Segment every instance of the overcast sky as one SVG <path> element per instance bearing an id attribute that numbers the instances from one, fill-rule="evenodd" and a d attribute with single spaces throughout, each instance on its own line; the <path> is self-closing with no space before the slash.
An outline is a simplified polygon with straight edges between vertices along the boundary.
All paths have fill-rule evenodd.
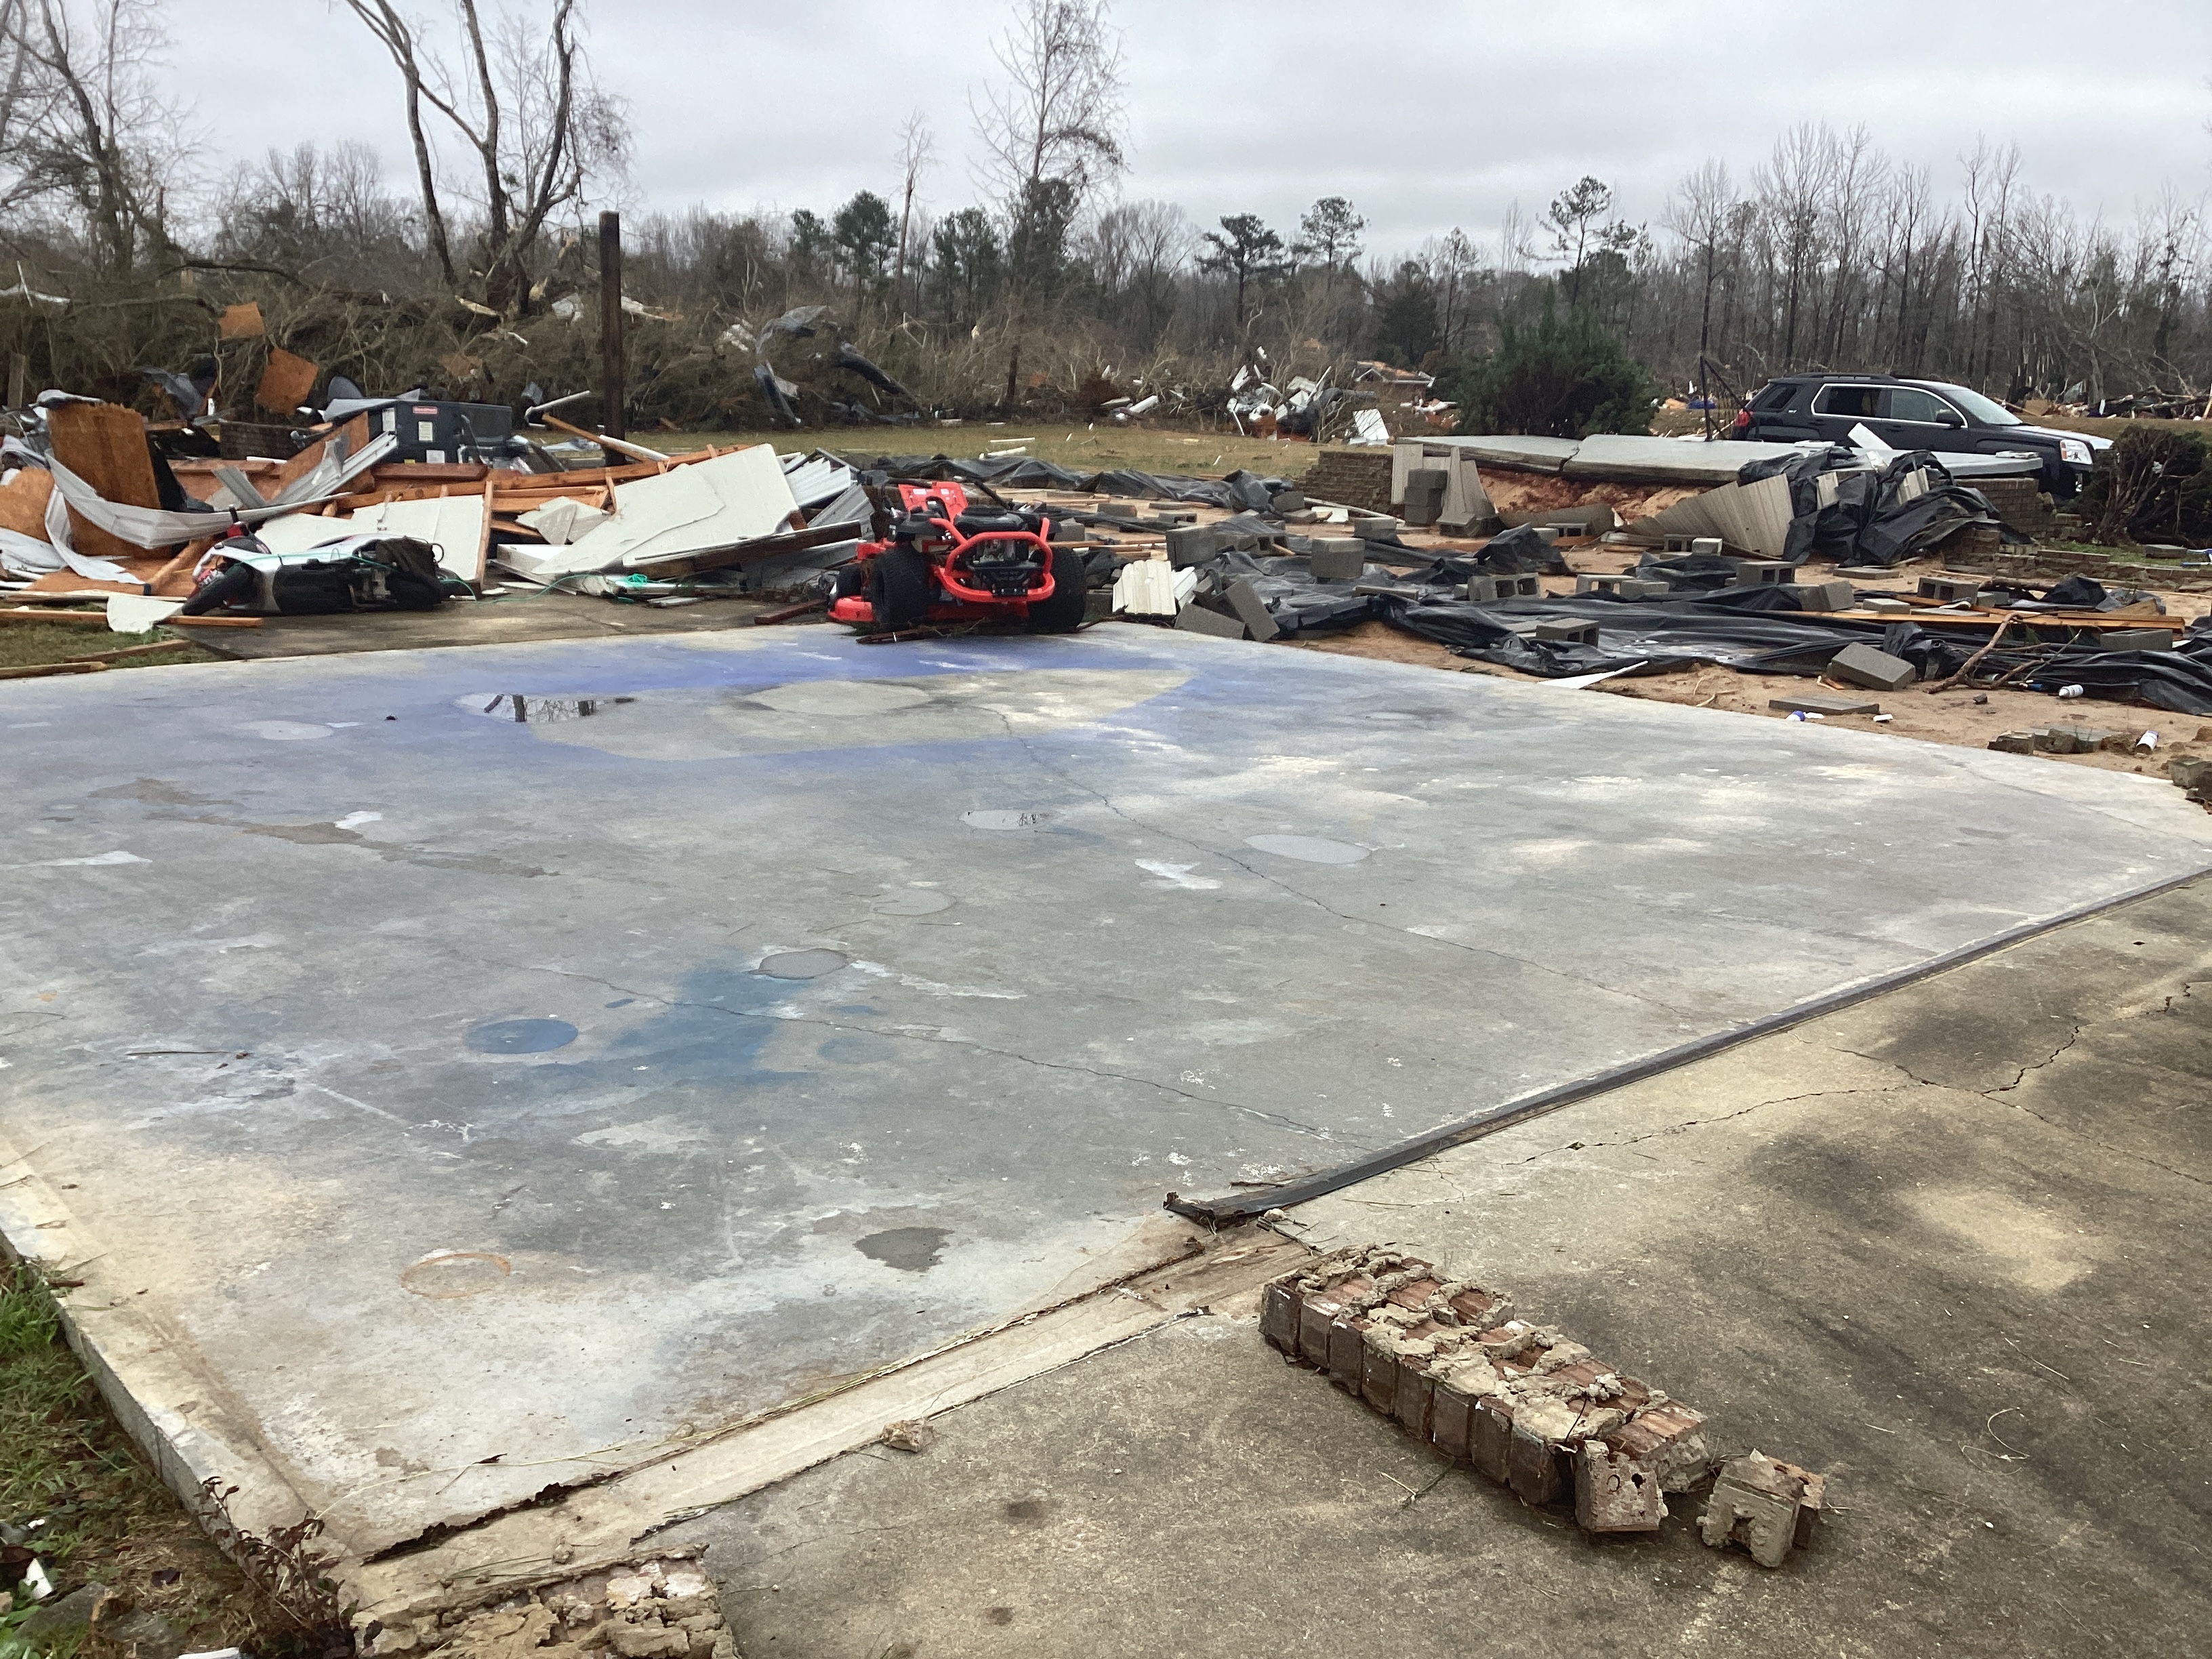
<path id="1" fill-rule="evenodd" d="M 1850 5 L 1746 5 L 1736 0 L 1542 0 L 1452 4 L 1301 0 L 1121 0 L 1131 164 L 1121 193 L 1175 201 L 1201 222 L 1249 210 L 1287 230 L 1316 197 L 1344 194 L 1367 216 L 1371 252 L 1403 250 L 1455 226 L 1486 239 L 1515 199 L 1531 213 L 1584 173 L 1609 181 L 1632 220 L 1656 221 L 1674 182 L 1711 155 L 1747 173 L 1793 125 L 1866 125 L 1890 155 L 1928 166 L 1946 196 L 1978 137 L 2020 146 L 2027 185 L 2122 220 L 2169 185 L 2190 199 L 2212 187 L 2212 4 L 2204 0 L 1857 0 Z M 897 127 L 918 106 L 933 126 L 942 161 L 926 185 L 939 211 L 973 200 L 969 86 L 996 72 L 987 43 L 1006 19 L 1006 0 L 591 0 L 591 46 L 603 85 L 629 100 L 635 141 L 629 210 L 833 208 L 861 187 L 893 194 Z M 396 188 L 412 177 L 396 76 L 338 0 L 161 0 L 177 85 L 197 88 L 211 168 L 307 139 L 359 138 L 378 148 Z M 545 0 L 515 0 L 521 11 L 542 17 Z"/>

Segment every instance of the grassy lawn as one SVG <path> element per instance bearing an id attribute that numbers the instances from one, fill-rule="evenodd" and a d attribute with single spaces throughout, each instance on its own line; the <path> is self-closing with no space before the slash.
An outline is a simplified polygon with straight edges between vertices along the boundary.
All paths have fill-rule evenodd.
<path id="1" fill-rule="evenodd" d="M 83 656 L 175 640 L 177 636 L 158 629 L 141 634 L 115 634 L 102 629 L 75 624 L 0 623 L 0 668 L 53 664 Z M 109 664 L 108 670 L 227 659 L 188 641 L 181 641 L 181 648 L 119 659 Z"/>
<path id="2" fill-rule="evenodd" d="M 632 441 L 672 454 L 702 447 L 771 443 L 780 453 L 823 448 L 856 461 L 890 453 L 978 457 L 994 442 L 1030 438 L 1027 454 L 1080 471 L 1127 468 L 1149 471 L 1216 477 L 1243 467 L 1268 476 L 1295 477 L 1311 466 L 1322 451 L 1311 443 L 1242 437 L 1232 428 L 1223 433 L 1187 428 L 1097 427 L 1064 419 L 1052 422 L 995 425 L 968 422 L 957 427 L 860 428 L 845 427 L 752 432 L 633 433 Z"/>
<path id="3" fill-rule="evenodd" d="M 156 1650 L 179 1640 L 183 1652 L 246 1645 L 262 1656 L 281 1651 L 296 1641 L 295 1626 L 219 1553 L 155 1474 L 113 1419 L 75 1355 L 62 1340 L 53 1296 L 33 1268 L 0 1263 L 0 1519 L 21 1529 L 46 1564 L 57 1598 L 92 1583 L 111 1590 L 92 1631 L 30 1644 L 17 1633 L 30 1604 L 0 1615 L 0 1659 L 30 1654 L 81 1655 L 86 1659 L 124 1659 L 131 1640 Z"/>

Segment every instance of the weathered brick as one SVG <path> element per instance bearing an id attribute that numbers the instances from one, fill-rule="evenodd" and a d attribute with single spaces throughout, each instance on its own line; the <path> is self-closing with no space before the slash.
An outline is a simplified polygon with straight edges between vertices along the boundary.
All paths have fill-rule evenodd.
<path id="1" fill-rule="evenodd" d="M 1657 1474 L 1632 1456 L 1618 1453 L 1601 1442 L 1583 1441 L 1575 1464 L 1577 1522 L 1592 1533 L 1644 1532 L 1657 1530 L 1668 1513 Z"/>
<path id="2" fill-rule="evenodd" d="M 1298 1352 L 1298 1319 L 1304 1294 L 1298 1283 L 1299 1275 L 1291 1274 L 1271 1282 L 1264 1287 L 1261 1297 L 1261 1327 L 1264 1340 L 1294 1358 Z"/>
<path id="3" fill-rule="evenodd" d="M 1771 1568 L 1782 1566 L 1791 1547 L 1808 1546 L 1826 1500 L 1824 1478 L 1754 1451 L 1723 1465 L 1698 1525 L 1703 1540 L 1714 1548 L 1739 1544 L 1759 1564 Z"/>
<path id="4" fill-rule="evenodd" d="M 1469 1460 L 1479 1471 L 1501 1484 L 1510 1480 L 1510 1449 L 1513 1436 L 1512 1421 L 1514 1408 L 1510 1402 L 1497 1396 L 1486 1396 L 1475 1401 L 1468 1441 Z"/>

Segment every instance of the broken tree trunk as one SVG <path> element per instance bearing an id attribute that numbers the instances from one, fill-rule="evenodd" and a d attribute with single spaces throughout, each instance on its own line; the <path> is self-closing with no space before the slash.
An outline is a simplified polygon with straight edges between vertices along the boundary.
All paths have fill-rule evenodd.
<path id="1" fill-rule="evenodd" d="M 626 436 L 624 413 L 626 394 L 623 296 L 623 267 L 619 214 L 605 210 L 599 218 L 601 386 L 604 431 L 617 440 Z"/>

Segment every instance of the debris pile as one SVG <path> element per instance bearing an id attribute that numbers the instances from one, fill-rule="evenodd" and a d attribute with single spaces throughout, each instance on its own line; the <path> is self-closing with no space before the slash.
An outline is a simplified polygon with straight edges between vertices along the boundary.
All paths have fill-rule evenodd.
<path id="1" fill-rule="evenodd" d="M 1571 1498 L 1577 1525 L 1594 1534 L 1657 1531 L 1668 1513 L 1665 1494 L 1689 1492 L 1712 1474 L 1700 1413 L 1606 1364 L 1557 1329 L 1514 1317 L 1510 1298 L 1392 1249 L 1373 1246 L 1338 1252 L 1271 1282 L 1261 1293 L 1261 1336 L 1291 1359 L 1317 1370 L 1449 1460 L 1469 1465 L 1535 1507 Z M 1806 1546 L 1822 1504 L 1823 1479 L 1754 1454 L 1724 1465 L 1701 1525 L 1706 1543 L 1741 1542 L 1763 1565 L 1778 1566 L 1791 1545 Z"/>
<path id="2" fill-rule="evenodd" d="M 439 1654 L 445 1659 L 738 1659 L 734 1638 L 725 1623 L 715 1587 L 701 1567 L 685 1554 L 674 1554 L 568 1580 L 484 1607 L 369 1626 L 361 1649 L 371 1659 Z"/>

